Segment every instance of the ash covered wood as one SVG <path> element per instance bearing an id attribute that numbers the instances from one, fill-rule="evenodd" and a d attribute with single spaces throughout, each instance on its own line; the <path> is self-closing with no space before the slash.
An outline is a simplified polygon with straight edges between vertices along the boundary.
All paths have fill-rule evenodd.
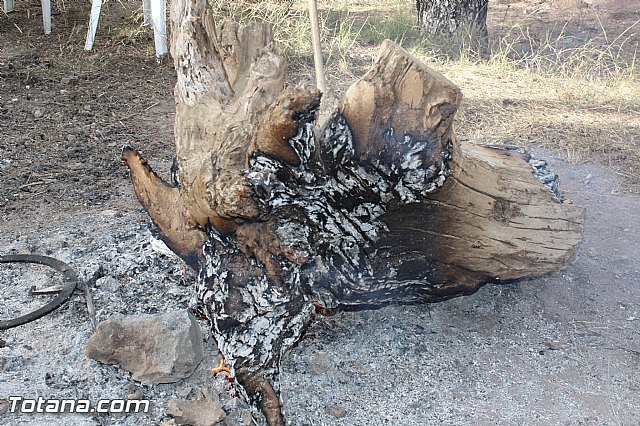
<path id="1" fill-rule="evenodd" d="M 172 51 L 178 76 L 176 88 L 176 162 L 173 187 L 159 179 L 138 153 L 128 148 L 122 154 L 130 168 L 135 191 L 169 247 L 200 272 L 196 290 L 212 321 L 214 335 L 222 353 L 248 394 L 261 404 L 269 424 L 281 424 L 276 377 L 281 355 L 297 341 L 315 310 L 363 308 L 438 301 L 473 292 L 485 283 L 556 272 L 569 260 L 582 235 L 583 210 L 559 199 L 556 185 L 548 188 L 543 167 L 520 151 L 459 143 L 451 126 L 462 96 L 456 86 L 390 41 L 385 41 L 372 70 L 353 86 L 319 130 L 313 129 L 322 94 L 315 90 L 284 88 L 284 60 L 274 52 L 269 27 L 258 23 L 245 27 L 225 22 L 216 29 L 206 2 L 179 0 L 172 5 Z"/>

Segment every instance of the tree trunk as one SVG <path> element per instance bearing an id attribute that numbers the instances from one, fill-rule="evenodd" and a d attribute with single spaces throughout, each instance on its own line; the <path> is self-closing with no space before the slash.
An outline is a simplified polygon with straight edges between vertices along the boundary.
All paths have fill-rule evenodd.
<path id="1" fill-rule="evenodd" d="M 488 5 L 488 0 L 416 0 L 416 4 L 418 13 L 418 24 L 423 34 L 450 36 L 459 32 L 464 29 L 475 29 L 481 37 L 486 37 L 488 33 L 487 28 L 486 21 Z"/>
<path id="2" fill-rule="evenodd" d="M 281 354 L 297 341 L 314 311 L 362 308 L 438 301 L 475 291 L 484 283 L 556 272 L 569 260 L 582 235 L 583 210 L 559 199 L 554 175 L 547 173 L 544 164 L 517 150 L 458 143 L 451 125 L 462 96 L 457 87 L 395 44 L 386 40 L 371 71 L 349 89 L 342 101 L 321 127 L 313 128 L 321 96 L 317 90 L 284 88 L 284 60 L 273 51 L 270 27 L 258 23 L 243 27 L 225 21 L 216 30 L 206 0 L 173 0 L 172 5 L 172 53 L 178 75 L 176 90 L 176 165 L 173 186 L 160 180 L 136 151 L 126 147 L 122 155 L 130 169 L 135 191 L 169 247 L 199 272 L 197 291 L 213 323 L 213 333 L 228 364 L 248 393 L 259 402 L 270 424 L 282 424 L 275 381 Z"/>

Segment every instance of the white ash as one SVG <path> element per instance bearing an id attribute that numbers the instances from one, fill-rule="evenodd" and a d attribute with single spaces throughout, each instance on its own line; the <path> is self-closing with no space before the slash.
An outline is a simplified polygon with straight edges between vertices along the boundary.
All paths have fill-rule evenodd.
<path id="1" fill-rule="evenodd" d="M 228 402 L 237 399 L 237 392 L 223 375 L 213 376 L 210 371 L 221 357 L 209 332 L 210 326 L 206 321 L 198 320 L 204 335 L 205 358 L 191 376 L 174 384 L 144 385 L 131 380 L 131 374 L 116 366 L 105 365 L 87 358 L 85 351 L 92 329 L 83 293 L 77 290 L 70 301 L 54 312 L 34 322 L 0 332 L 0 409 L 0 424 L 48 426 L 52 424 L 85 425 L 110 425 L 173 424 L 166 413 L 169 399 L 184 396 L 184 388 L 194 389 L 186 399 L 195 400 L 200 390 L 217 395 L 227 414 L 230 424 L 246 424 L 248 405 Z M 142 222 L 142 216 L 134 214 L 127 218 L 94 211 L 86 214 L 77 213 L 60 225 L 52 223 L 48 229 L 24 230 L 13 237 L 8 232 L 0 235 L 2 254 L 33 253 L 51 256 L 70 264 L 85 281 L 102 267 L 104 276 L 97 280 L 91 291 L 98 321 L 106 319 L 115 313 L 129 315 L 166 312 L 177 309 L 190 309 L 195 301 L 195 279 L 177 258 L 158 253 L 148 228 L 135 222 Z M 150 400 L 150 413 L 100 415 L 96 414 L 21 414 L 5 412 L 9 396 L 20 396 L 24 398 L 86 398 L 94 404 L 100 399 L 126 398 L 131 395 Z M 22 314 L 45 304 L 54 295 L 32 297 L 27 294 L 31 286 L 47 286 L 59 279 L 58 273 L 43 266 L 2 264 L 0 268 L 0 293 L 2 297 L 2 319 L 10 319 L 4 315 Z"/>
<path id="2" fill-rule="evenodd" d="M 545 160 L 537 159 L 532 156 L 527 160 L 533 169 L 533 175 L 538 178 L 551 193 L 556 201 L 561 202 L 565 199 L 563 197 L 559 192 L 559 176 L 556 174 L 549 171 L 547 167 L 548 165 Z"/>

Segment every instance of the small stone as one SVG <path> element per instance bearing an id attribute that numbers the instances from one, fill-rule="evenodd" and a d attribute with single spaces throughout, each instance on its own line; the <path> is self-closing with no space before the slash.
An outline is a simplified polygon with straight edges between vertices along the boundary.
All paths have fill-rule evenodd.
<path id="1" fill-rule="evenodd" d="M 39 109 L 36 109 L 34 112 L 34 117 L 37 118 L 41 118 L 43 116 L 43 112 Z"/>
<path id="2" fill-rule="evenodd" d="M 0 360 L 0 368 L 10 372 L 13 371 L 19 371 L 29 364 L 30 360 L 22 356 L 18 355 L 19 356 L 1 357 Z"/>
<path id="3" fill-rule="evenodd" d="M 225 418 L 223 422 L 223 426 L 250 426 L 254 425 L 253 417 L 250 410 L 246 409 L 242 409 L 244 410 L 230 412 Z"/>
<path id="4" fill-rule="evenodd" d="M 335 376 L 335 377 L 338 383 L 342 384 L 346 384 L 350 381 L 348 376 L 340 372 Z"/>
<path id="5" fill-rule="evenodd" d="M 138 386 L 133 382 L 128 382 L 124 387 L 125 392 L 130 393 L 131 393 L 135 392 L 138 388 Z"/>
<path id="6" fill-rule="evenodd" d="M 202 426 L 212 426 L 221 421 L 225 418 L 225 412 L 218 403 L 203 398 L 193 401 L 174 399 L 170 400 L 167 409 L 167 414 L 173 417 L 177 424 L 183 425 Z"/>
<path id="7" fill-rule="evenodd" d="M 347 416 L 347 412 L 346 409 L 336 405 L 329 405 L 325 406 L 325 412 L 326 412 L 336 418 L 343 418 Z"/>
<path id="8" fill-rule="evenodd" d="M 187 398 L 192 391 L 192 387 L 188 386 L 185 387 L 177 391 L 176 394 L 179 397 L 184 399 Z"/>
<path id="9" fill-rule="evenodd" d="M 563 350 L 568 348 L 569 346 L 565 343 L 557 341 L 548 340 L 544 342 L 545 346 L 550 350 Z"/>
<path id="10" fill-rule="evenodd" d="M 106 276 L 96 280 L 95 288 L 100 288 L 106 291 L 111 292 L 116 292 L 120 286 L 120 282 L 111 276 Z"/>
<path id="11" fill-rule="evenodd" d="M 308 362 L 308 367 L 311 372 L 315 374 L 322 374 L 329 370 L 333 364 L 331 357 L 325 354 L 319 354 L 311 358 Z"/>
<path id="12" fill-rule="evenodd" d="M 88 341 L 86 352 L 88 357 L 107 364 L 120 364 L 122 368 L 132 373 L 132 378 L 146 384 L 172 383 L 190 376 L 204 357 L 204 351 L 200 327 L 194 317 L 186 311 L 175 311 L 160 315 L 150 315 L 128 316 L 117 314 L 99 324 L 95 332 Z"/>
<path id="13" fill-rule="evenodd" d="M 144 399 L 144 394 L 142 390 L 133 382 L 128 382 L 124 387 L 125 392 L 127 395 L 127 399 L 132 400 L 137 400 Z"/>
<path id="14" fill-rule="evenodd" d="M 140 400 L 144 399 L 144 394 L 141 389 L 137 389 L 136 391 L 128 395 L 127 394 L 127 399 L 130 400 Z"/>
<path id="15" fill-rule="evenodd" d="M 64 78 L 61 78 L 61 84 L 65 84 L 65 85 L 70 83 L 70 78 L 66 77 L 62 77 Z"/>
<path id="16" fill-rule="evenodd" d="M 245 401 L 238 397 L 233 397 L 226 402 L 223 407 L 227 412 L 234 411 L 238 411 L 244 409 L 248 409 L 249 407 Z"/>

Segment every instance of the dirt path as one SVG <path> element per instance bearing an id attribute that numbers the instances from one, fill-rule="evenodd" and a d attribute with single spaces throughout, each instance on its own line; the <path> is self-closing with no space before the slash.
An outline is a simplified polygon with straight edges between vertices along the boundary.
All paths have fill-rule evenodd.
<path id="1" fill-rule="evenodd" d="M 505 285 L 487 285 L 475 295 L 432 305 L 343 314 L 320 320 L 284 362 L 281 387 L 286 412 L 293 425 L 376 424 L 410 425 L 434 423 L 463 424 L 640 424 L 640 197 L 612 195 L 616 177 L 606 170 L 587 165 L 570 165 L 554 158 L 552 168 L 561 175 L 562 188 L 574 202 L 587 208 L 586 235 L 572 265 L 561 274 Z M 51 39 L 40 36 L 39 17 L 23 13 L 0 19 L 0 253 L 29 252 L 52 255 L 69 263 L 86 278 L 102 265 L 107 276 L 98 281 L 93 295 L 99 321 L 114 313 L 151 313 L 192 305 L 192 277 L 184 274 L 180 263 L 151 249 L 148 220 L 133 195 L 125 168 L 119 161 L 120 146 L 129 144 L 143 151 L 158 171 L 167 174 L 172 158 L 173 69 L 169 64 L 155 65 L 148 33 L 141 31 L 135 40 L 112 31 L 96 42 L 103 47 L 91 56 L 81 53 L 83 30 L 68 15 L 54 15 L 54 33 Z M 31 325 L 0 332 L 0 424 L 125 424 L 172 424 L 165 414 L 168 399 L 177 396 L 195 398 L 201 390 L 217 397 L 231 413 L 228 424 L 242 424 L 243 405 L 230 394 L 223 379 L 212 379 L 208 371 L 218 353 L 209 339 L 207 358 L 194 376 L 175 385 L 139 386 L 117 367 L 99 365 L 85 357 L 84 348 L 91 331 L 82 294 L 77 294 L 66 307 Z M 98 398 L 125 397 L 137 389 L 153 401 L 152 413 L 125 417 L 18 415 L 6 414 L 9 395 Z M 14 314 L 30 302 L 25 293 L 33 282 L 55 279 L 46 271 L 2 266 L 0 270 L 0 318 Z M 116 22 L 131 15 L 112 8 L 111 18 Z"/>

